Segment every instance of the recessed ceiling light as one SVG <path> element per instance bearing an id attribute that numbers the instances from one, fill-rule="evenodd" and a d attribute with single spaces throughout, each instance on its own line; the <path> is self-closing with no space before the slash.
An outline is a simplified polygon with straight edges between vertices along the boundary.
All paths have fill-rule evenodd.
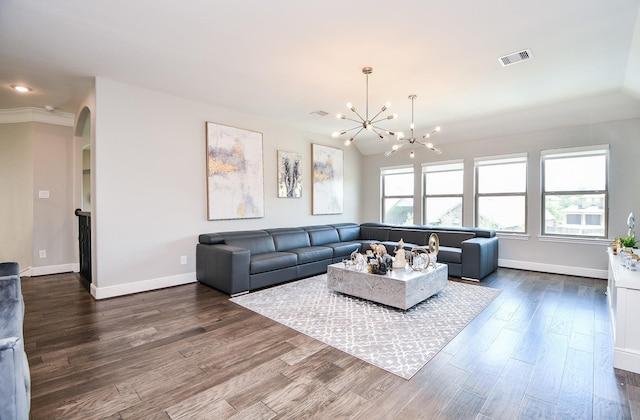
<path id="1" fill-rule="evenodd" d="M 18 92 L 23 93 L 31 92 L 32 90 L 30 87 L 22 85 L 11 85 L 12 88 Z"/>

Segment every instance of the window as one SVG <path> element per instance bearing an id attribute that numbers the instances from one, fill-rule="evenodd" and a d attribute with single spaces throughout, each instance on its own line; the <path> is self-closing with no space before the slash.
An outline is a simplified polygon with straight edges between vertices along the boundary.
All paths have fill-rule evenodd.
<path id="1" fill-rule="evenodd" d="M 424 196 L 424 212 L 423 223 L 432 226 L 462 226 L 463 204 L 463 162 L 460 161 L 434 164 L 424 164 L 422 170 L 423 174 Z"/>
<path id="2" fill-rule="evenodd" d="M 413 224 L 414 173 L 413 167 L 406 167 L 381 169 L 382 201 L 382 222 L 402 225 Z"/>
<path id="3" fill-rule="evenodd" d="M 607 218 L 608 182 L 608 145 L 601 145 L 582 148 L 577 148 L 542 151 L 541 156 L 542 193 L 543 235 L 579 236 L 584 237 L 607 238 L 606 222 Z"/>
<path id="4" fill-rule="evenodd" d="M 476 183 L 476 209 L 475 214 L 476 226 L 504 232 L 526 233 L 527 157 L 525 153 L 507 156 L 475 159 Z"/>

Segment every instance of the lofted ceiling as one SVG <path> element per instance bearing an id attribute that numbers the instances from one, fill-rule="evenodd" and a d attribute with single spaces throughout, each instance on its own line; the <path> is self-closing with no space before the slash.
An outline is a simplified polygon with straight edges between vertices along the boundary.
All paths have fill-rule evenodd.
<path id="1" fill-rule="evenodd" d="M 415 121 L 418 134 L 440 124 L 443 128 L 433 142 L 444 149 L 448 143 L 559 126 L 617 119 L 640 117 L 640 0 L 543 0 L 535 2 L 456 0 L 337 1 L 247 0 L 224 1 L 194 0 L 183 2 L 160 0 L 0 0 L 0 109 L 53 106 L 59 111 L 74 113 L 98 76 L 244 112 L 312 132 L 328 134 L 354 125 L 335 119 L 335 113 L 345 112 L 348 101 L 361 111 L 366 107 L 364 66 L 374 67 L 368 83 L 370 114 L 389 100 L 399 119 L 379 124 L 385 128 L 407 132 L 411 117 L 410 94 L 416 94 Z M 360 134 L 354 143 L 363 154 L 382 153 L 390 147 L 375 137 Z M 533 58 L 504 68 L 497 57 L 530 48 Z M 34 89 L 28 94 L 17 94 L 9 85 L 23 83 Z M 326 111 L 328 116 L 316 116 L 313 111 Z"/>

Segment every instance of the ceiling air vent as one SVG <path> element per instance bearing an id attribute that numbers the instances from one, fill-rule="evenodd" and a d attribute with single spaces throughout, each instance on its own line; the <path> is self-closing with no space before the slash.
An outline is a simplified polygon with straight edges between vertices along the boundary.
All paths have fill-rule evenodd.
<path id="1" fill-rule="evenodd" d="M 322 117 L 327 115 L 329 114 L 325 111 L 321 110 L 318 110 L 310 112 L 310 116 L 311 115 Z"/>
<path id="2" fill-rule="evenodd" d="M 521 51 L 520 51 L 503 56 L 498 58 L 498 60 L 503 67 L 531 59 L 533 56 L 531 49 L 526 49 Z"/>

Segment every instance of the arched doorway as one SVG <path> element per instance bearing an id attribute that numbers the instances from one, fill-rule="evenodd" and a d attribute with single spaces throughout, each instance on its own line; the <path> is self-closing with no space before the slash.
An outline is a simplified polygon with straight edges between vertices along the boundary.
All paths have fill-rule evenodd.
<path id="1" fill-rule="evenodd" d="M 88 290 L 92 282 L 92 264 L 91 241 L 91 199 L 92 195 L 91 180 L 91 111 L 85 106 L 80 113 L 76 125 L 74 135 L 81 139 L 82 149 L 81 165 L 82 171 L 82 175 L 80 189 L 82 200 L 82 206 L 76 210 L 75 214 L 78 218 L 79 260 L 79 267 L 80 280 Z"/>

